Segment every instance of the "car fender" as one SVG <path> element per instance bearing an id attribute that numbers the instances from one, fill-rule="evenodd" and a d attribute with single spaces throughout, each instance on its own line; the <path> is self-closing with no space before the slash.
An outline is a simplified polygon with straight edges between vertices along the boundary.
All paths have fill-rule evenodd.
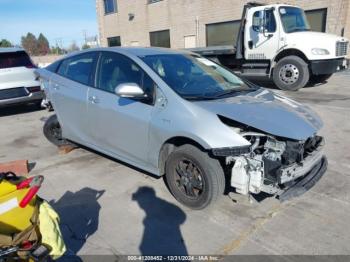
<path id="1" fill-rule="evenodd" d="M 151 121 L 149 134 L 149 161 L 153 167 L 158 166 L 159 158 L 159 154 L 164 144 L 168 141 L 179 137 L 188 139 L 196 143 L 205 150 L 210 150 L 215 148 L 234 147 L 238 147 L 250 145 L 250 143 L 233 129 L 222 122 L 217 115 L 202 108 L 189 101 L 182 99 L 183 107 L 175 106 L 178 103 L 170 104 L 170 102 L 164 110 L 155 110 Z"/>

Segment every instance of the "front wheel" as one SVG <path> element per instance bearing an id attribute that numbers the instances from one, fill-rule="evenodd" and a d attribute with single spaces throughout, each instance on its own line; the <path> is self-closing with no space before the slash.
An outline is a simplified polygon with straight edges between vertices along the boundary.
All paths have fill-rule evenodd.
<path id="1" fill-rule="evenodd" d="M 166 179 L 170 190 L 172 194 L 179 202 L 188 207 L 194 209 L 203 209 L 216 200 L 219 196 L 223 194 L 225 183 L 225 178 L 223 170 L 218 160 L 209 157 L 207 153 L 202 151 L 193 145 L 184 145 L 179 147 L 173 152 L 170 155 L 166 163 Z"/>
<path id="2" fill-rule="evenodd" d="M 297 56 L 288 56 L 283 58 L 278 62 L 273 71 L 273 81 L 280 89 L 288 91 L 296 91 L 304 86 L 308 83 L 310 76 L 308 65 L 303 59 Z"/>

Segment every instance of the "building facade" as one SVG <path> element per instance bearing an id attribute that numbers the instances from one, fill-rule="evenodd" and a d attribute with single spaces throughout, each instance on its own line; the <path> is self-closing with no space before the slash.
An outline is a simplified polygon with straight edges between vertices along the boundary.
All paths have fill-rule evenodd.
<path id="1" fill-rule="evenodd" d="M 244 4 L 250 1 L 236 0 L 96 0 L 96 6 L 98 21 L 100 42 L 102 46 L 159 46 L 175 48 L 185 48 L 221 45 L 233 45 L 238 31 Z M 264 0 L 259 2 L 268 4 L 275 3 L 284 3 L 298 6 L 304 8 L 312 30 L 342 35 L 350 39 L 350 0 L 310 0 L 306 1 L 296 0 L 288 0 L 280 1 Z"/>

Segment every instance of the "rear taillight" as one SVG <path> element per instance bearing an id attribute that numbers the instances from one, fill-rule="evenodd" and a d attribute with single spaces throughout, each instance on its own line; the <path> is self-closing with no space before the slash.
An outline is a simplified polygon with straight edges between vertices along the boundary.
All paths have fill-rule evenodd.
<path id="1" fill-rule="evenodd" d="M 25 89 L 29 90 L 27 91 L 32 93 L 33 92 L 37 92 L 41 91 L 41 87 L 39 86 L 36 86 L 32 87 L 28 87 Z"/>

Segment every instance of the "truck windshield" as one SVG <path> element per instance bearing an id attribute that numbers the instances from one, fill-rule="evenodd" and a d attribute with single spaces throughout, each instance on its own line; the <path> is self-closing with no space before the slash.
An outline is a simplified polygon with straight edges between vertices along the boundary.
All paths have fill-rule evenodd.
<path id="1" fill-rule="evenodd" d="M 286 33 L 290 33 L 300 31 L 309 31 L 310 29 L 307 19 L 303 10 L 299 8 L 295 7 L 280 7 L 279 10 L 280 15 L 284 30 Z"/>
<path id="2" fill-rule="evenodd" d="M 249 90 L 253 89 L 248 86 L 240 79 L 230 71 L 207 59 L 199 56 L 183 54 L 161 54 L 159 55 L 149 55 L 140 57 L 144 62 L 166 82 L 166 84 L 182 97 L 189 100 L 199 100 L 223 98 L 223 97 L 230 96 L 240 91 Z"/>

